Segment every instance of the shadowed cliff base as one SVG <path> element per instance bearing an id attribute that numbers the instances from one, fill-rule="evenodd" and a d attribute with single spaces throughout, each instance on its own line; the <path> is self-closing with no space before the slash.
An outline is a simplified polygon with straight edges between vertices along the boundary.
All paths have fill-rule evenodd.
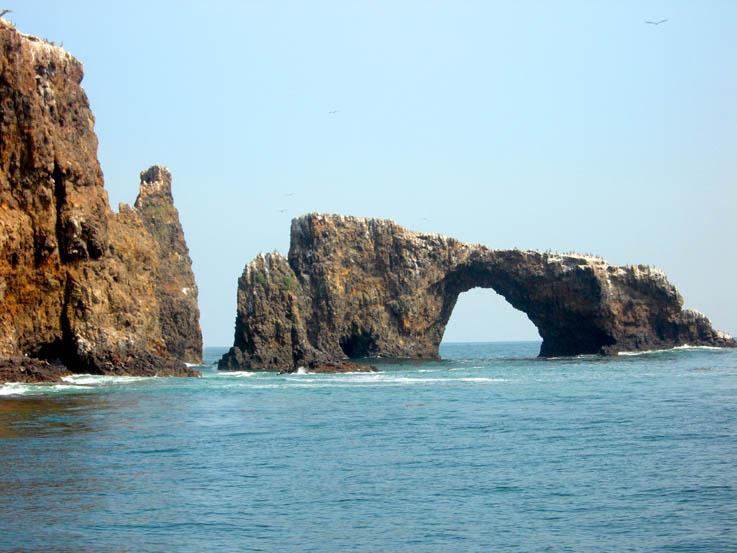
<path id="1" fill-rule="evenodd" d="M 695 311 L 682 309 L 683 299 L 661 271 L 643 265 L 616 267 L 597 257 L 515 250 L 495 250 L 437 235 L 411 232 L 390 221 L 334 215 L 310 214 L 293 220 L 288 258 L 275 252 L 261 255 L 246 265 L 238 284 L 235 344 L 219 363 L 219 369 L 295 370 L 299 367 L 360 357 L 436 359 L 445 328 L 460 293 L 476 287 L 491 288 L 529 317 L 543 339 L 539 355 L 549 357 L 665 349 L 683 345 L 736 347 L 735 339 L 714 329 L 706 317 Z"/>
<path id="2" fill-rule="evenodd" d="M 82 64 L 63 49 L 49 42 L 17 32 L 11 23 L 0 20 L 0 381 L 32 381 L 60 379 L 67 371 L 111 374 L 196 376 L 184 363 L 200 361 L 202 345 L 198 321 L 197 292 L 188 252 L 171 194 L 171 177 L 166 168 L 155 166 L 142 173 L 139 195 L 134 208 L 123 204 L 117 213 L 111 212 L 99 162 L 93 117 L 81 83 L 83 75 Z"/>

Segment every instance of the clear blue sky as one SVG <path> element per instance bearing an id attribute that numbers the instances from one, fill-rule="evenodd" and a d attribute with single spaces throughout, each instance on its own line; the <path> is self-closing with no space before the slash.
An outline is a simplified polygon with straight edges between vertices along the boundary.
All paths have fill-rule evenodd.
<path id="1" fill-rule="evenodd" d="M 708 314 L 719 328 L 737 333 L 736 251 L 737 221 L 737 1 L 507 1 L 237 2 L 133 1 L 129 2 L 5 0 L 19 30 L 60 42 L 85 64 L 84 85 L 95 113 L 100 158 L 112 204 L 135 199 L 139 171 L 152 163 L 166 164 L 174 174 L 174 189 L 198 279 L 205 344 L 231 344 L 237 280 L 245 263 L 260 251 L 288 249 L 290 217 L 311 211 L 391 218 L 412 229 L 434 231 L 490 246 L 590 251 L 618 264 L 647 263 L 663 268 L 691 306 Z M 446 334 L 446 340 L 524 339 L 537 335 L 530 322 L 487 289 L 463 295 Z M 644 19 L 670 19 L 658 28 L 644 23 Z"/>

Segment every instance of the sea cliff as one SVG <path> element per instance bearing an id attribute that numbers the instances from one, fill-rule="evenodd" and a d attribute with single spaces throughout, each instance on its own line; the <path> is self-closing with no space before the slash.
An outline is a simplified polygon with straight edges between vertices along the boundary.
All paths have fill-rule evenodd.
<path id="1" fill-rule="evenodd" d="M 117 214 L 110 209 L 97 154 L 94 120 L 82 85 L 83 65 L 63 49 L 44 40 L 17 32 L 11 23 L 0 20 L 0 381 L 50 380 L 71 372 L 147 375 L 195 375 L 184 363 L 200 361 L 202 344 L 197 312 L 197 290 L 187 249 L 171 194 L 171 176 L 162 166 L 143 171 L 136 206 L 121 205 Z"/>

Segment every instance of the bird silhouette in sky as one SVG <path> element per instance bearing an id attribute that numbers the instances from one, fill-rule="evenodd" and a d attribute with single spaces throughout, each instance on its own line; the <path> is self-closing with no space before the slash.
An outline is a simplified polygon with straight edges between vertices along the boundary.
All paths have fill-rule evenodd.
<path id="1" fill-rule="evenodd" d="M 336 109 L 332 109 L 334 110 L 329 110 L 328 113 L 330 115 L 334 115 L 338 113 L 340 111 Z"/>
<path id="2" fill-rule="evenodd" d="M 644 22 L 647 24 L 657 26 L 668 21 L 668 19 L 661 19 L 663 20 L 654 21 L 648 20 Z"/>
<path id="3" fill-rule="evenodd" d="M 12 10 L 8 9 L 2 9 L 4 10 L 0 10 L 0 18 L 4 17 L 6 14 L 11 13 L 12 13 Z"/>
<path id="4" fill-rule="evenodd" d="M 284 209 L 281 209 L 277 211 L 282 214 L 286 212 L 288 210 Z"/>

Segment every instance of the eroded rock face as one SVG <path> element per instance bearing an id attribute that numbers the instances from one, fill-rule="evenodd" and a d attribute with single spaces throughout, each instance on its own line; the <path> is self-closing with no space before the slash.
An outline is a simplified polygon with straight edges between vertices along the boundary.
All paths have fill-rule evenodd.
<path id="1" fill-rule="evenodd" d="M 543 338 L 540 356 L 558 356 L 667 348 L 685 344 L 735 347 L 734 339 L 713 329 L 706 316 L 682 308 L 683 299 L 660 271 L 644 266 L 615 267 L 598 258 L 514 250 L 493 250 L 437 235 L 409 232 L 391 221 L 313 214 L 293 220 L 288 260 L 277 254 L 262 255 L 247 265 L 238 285 L 238 305 L 234 346 L 219 363 L 222 369 L 243 368 L 281 370 L 357 357 L 437 358 L 440 341 L 459 294 L 475 287 L 492 288 L 516 308 L 526 313 Z"/>
<path id="2" fill-rule="evenodd" d="M 6 21 L 0 20 L 0 166 L 0 297 L 3 307 L 0 313 L 0 355 L 11 356 L 23 352 L 44 355 L 62 340 L 60 324 L 66 278 L 65 265 L 74 266 L 83 260 L 99 258 L 107 247 L 107 197 L 102 185 L 102 175 L 96 159 L 97 142 L 93 129 L 94 121 L 80 83 L 83 73 L 80 63 L 64 51 L 40 40 L 20 34 Z"/>
<path id="3" fill-rule="evenodd" d="M 0 358 L 46 360 L 64 363 L 70 371 L 128 374 L 195 374 L 182 361 L 199 358 L 201 346 L 196 312 L 189 303 L 166 302 L 169 282 L 189 282 L 196 306 L 196 294 L 188 256 L 178 264 L 169 258 L 187 251 L 177 218 L 174 234 L 180 241 L 161 238 L 177 215 L 170 197 L 149 200 L 148 190 L 141 186 L 141 211 L 123 205 L 117 214 L 110 210 L 96 153 L 97 147 L 93 118 L 81 82 L 83 73 L 81 64 L 64 50 L 39 39 L 18 33 L 11 24 L 0 18 Z M 187 320 L 190 341 L 167 333 L 165 319 Z M 7 361 L 1 378 L 8 380 L 16 363 Z M 161 220 L 147 210 L 154 203 L 160 204 Z M 198 333 L 191 330 L 193 319 Z"/>
<path id="4" fill-rule="evenodd" d="M 220 368 L 235 370 L 245 367 L 255 367 L 266 370 L 279 371 L 324 361 L 328 361 L 329 357 L 312 346 L 306 332 L 307 325 L 303 318 L 303 313 L 309 313 L 308 298 L 286 259 L 278 253 L 269 253 L 258 257 L 246 266 L 238 282 L 238 303 L 235 343 L 229 354 L 220 361 Z"/>
<path id="5" fill-rule="evenodd" d="M 168 351 L 177 358 L 190 363 L 200 363 L 202 359 L 202 339 L 199 321 L 198 290 L 192 268 L 192 264 L 177 210 L 174 206 L 171 188 L 171 174 L 167 169 L 160 166 L 154 166 L 141 173 L 140 191 L 135 203 L 135 209 L 139 213 L 144 225 L 157 243 L 159 252 L 159 272 L 161 277 L 156 279 L 155 293 L 159 306 L 159 320 L 162 336 L 167 345 Z"/>

